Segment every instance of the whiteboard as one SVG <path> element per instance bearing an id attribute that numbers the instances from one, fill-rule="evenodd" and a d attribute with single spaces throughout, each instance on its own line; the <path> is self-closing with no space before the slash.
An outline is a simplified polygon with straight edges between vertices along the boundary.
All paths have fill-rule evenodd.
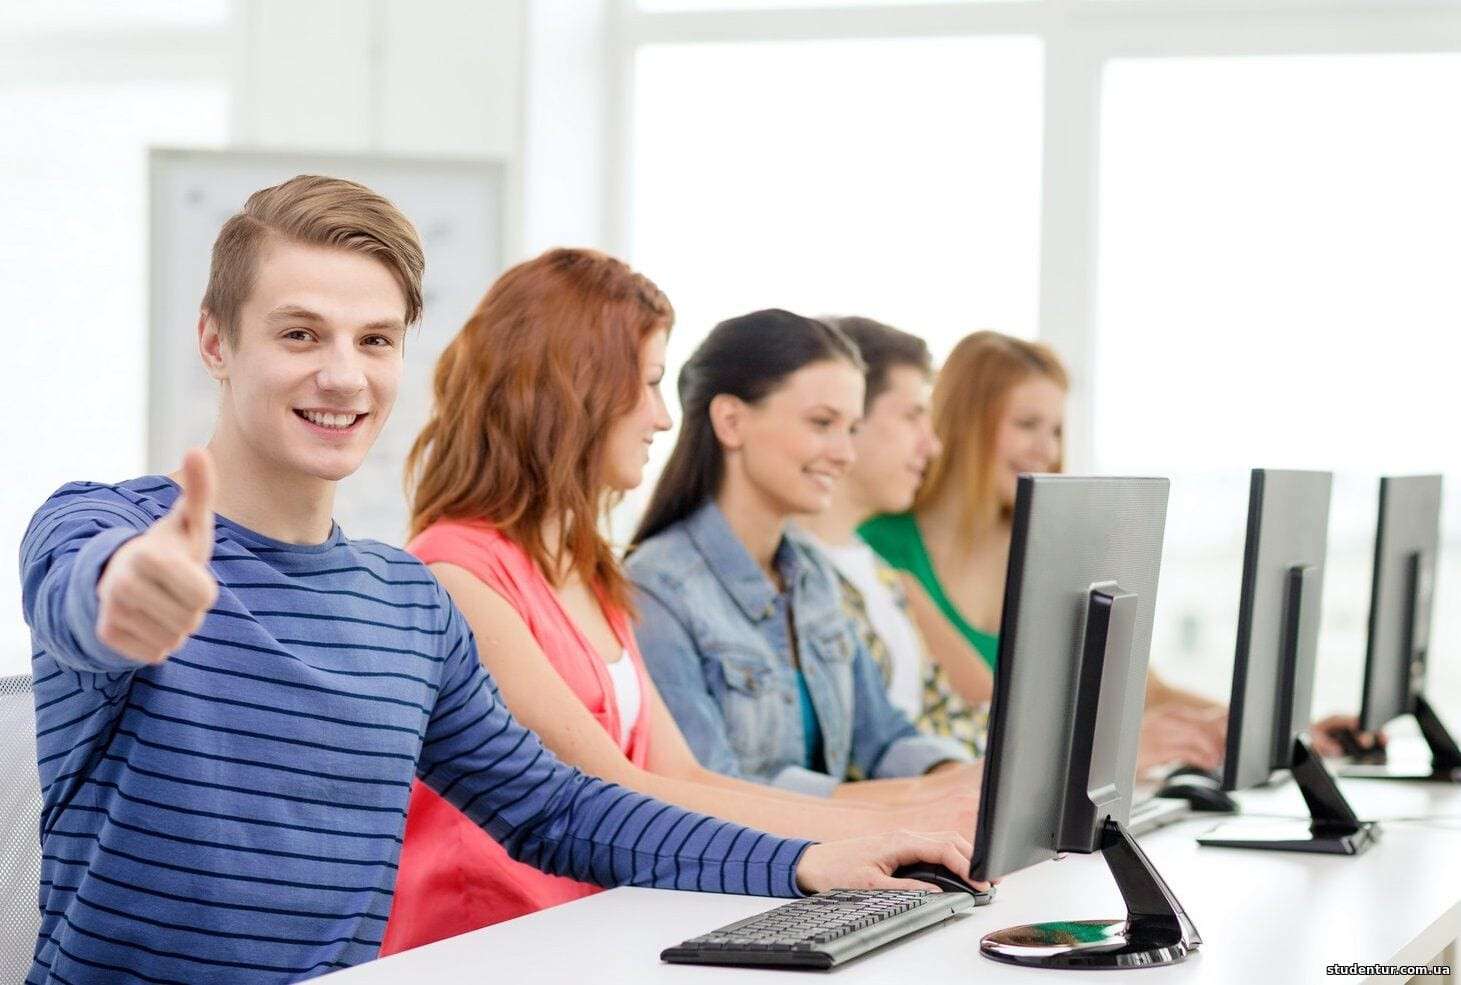
<path id="1" fill-rule="evenodd" d="M 159 474 L 175 470 L 186 448 L 206 443 L 213 430 L 218 400 L 217 385 L 203 368 L 196 344 L 196 323 L 208 275 L 212 244 L 223 223 L 240 210 L 249 194 L 301 174 L 333 175 L 361 182 L 391 200 L 414 222 L 422 236 L 426 258 L 423 319 L 408 335 L 400 391 L 392 416 L 359 471 L 339 484 L 334 515 L 347 535 L 403 544 L 408 521 L 402 483 L 404 459 L 430 410 L 432 372 L 437 358 L 502 269 L 504 166 L 489 160 L 432 160 L 258 151 L 151 150 L 149 159 L 150 297 L 149 348 L 148 469 Z"/>

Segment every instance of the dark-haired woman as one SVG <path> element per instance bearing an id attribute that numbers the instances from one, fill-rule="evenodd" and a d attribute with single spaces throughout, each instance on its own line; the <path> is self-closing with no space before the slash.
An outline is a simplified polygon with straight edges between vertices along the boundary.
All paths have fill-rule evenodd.
<path id="1" fill-rule="evenodd" d="M 979 781 L 962 742 L 923 735 L 888 700 L 879 672 L 842 611 L 832 572 L 786 532 L 789 518 L 827 508 L 835 484 L 852 461 L 851 435 L 863 412 L 864 369 L 855 346 L 831 325 L 779 310 L 764 310 L 720 323 L 694 353 L 678 378 L 684 420 L 675 448 L 651 499 L 625 568 L 637 588 L 639 646 L 655 683 L 700 762 L 712 770 L 803 793 L 898 803 L 973 791 Z"/>

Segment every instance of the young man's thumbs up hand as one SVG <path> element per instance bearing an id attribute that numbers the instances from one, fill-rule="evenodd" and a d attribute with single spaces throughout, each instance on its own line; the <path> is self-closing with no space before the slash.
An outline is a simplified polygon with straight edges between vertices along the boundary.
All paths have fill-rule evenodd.
<path id="1" fill-rule="evenodd" d="M 178 649 L 190 634 L 198 629 L 219 591 L 209 566 L 213 544 L 214 519 L 213 508 L 216 478 L 211 456 L 205 449 L 194 449 L 185 454 L 181 471 L 183 491 L 167 515 L 114 552 L 97 584 L 98 607 L 97 636 L 102 643 L 132 660 L 149 664 L 161 662 Z"/>

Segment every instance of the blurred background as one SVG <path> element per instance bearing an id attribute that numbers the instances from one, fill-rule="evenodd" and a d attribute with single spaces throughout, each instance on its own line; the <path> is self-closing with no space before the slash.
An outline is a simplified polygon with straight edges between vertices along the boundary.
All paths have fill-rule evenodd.
<path id="1" fill-rule="evenodd" d="M 757 307 L 872 316 L 927 337 L 938 357 L 980 327 L 1049 340 L 1069 363 L 1075 383 L 1068 409 L 1070 470 L 1168 475 L 1173 483 L 1152 662 L 1176 682 L 1225 699 L 1230 683 L 1249 468 L 1321 468 L 1336 472 L 1315 712 L 1357 706 L 1363 660 L 1379 474 L 1449 471 L 1429 692 L 1452 723 L 1461 720 L 1461 471 L 1454 339 L 1461 320 L 1461 126 L 1461 2 L 1453 0 L 627 0 L 5 0 L 0 5 L 0 292 L 7 318 L 0 382 L 5 477 L 0 486 L 0 674 L 29 669 L 15 560 L 29 514 L 65 480 L 118 480 L 160 467 L 154 396 L 174 384 L 159 377 L 157 353 L 191 354 L 193 317 L 159 316 L 148 155 L 155 149 L 249 150 L 480 165 L 496 176 L 495 230 L 478 278 L 443 294 L 421 330 L 418 373 L 503 266 L 557 244 L 595 246 L 623 256 L 663 287 L 677 307 L 670 375 L 715 321 Z M 619 506 L 614 532 L 627 536 L 643 493 Z M 399 476 L 398 441 L 383 449 L 378 474 Z M 201 298 L 203 279 L 163 287 Z M 404 530 L 346 530 L 401 541 Z"/>

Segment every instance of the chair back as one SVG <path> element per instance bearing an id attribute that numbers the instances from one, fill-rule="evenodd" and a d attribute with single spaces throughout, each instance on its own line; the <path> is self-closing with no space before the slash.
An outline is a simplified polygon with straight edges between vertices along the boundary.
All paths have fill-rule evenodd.
<path id="1" fill-rule="evenodd" d="M 39 825 L 42 804 L 36 762 L 34 699 L 31 675 L 0 677 L 0 982 L 20 982 L 26 980 L 32 966 L 40 920 L 38 896 L 41 861 Z"/>

